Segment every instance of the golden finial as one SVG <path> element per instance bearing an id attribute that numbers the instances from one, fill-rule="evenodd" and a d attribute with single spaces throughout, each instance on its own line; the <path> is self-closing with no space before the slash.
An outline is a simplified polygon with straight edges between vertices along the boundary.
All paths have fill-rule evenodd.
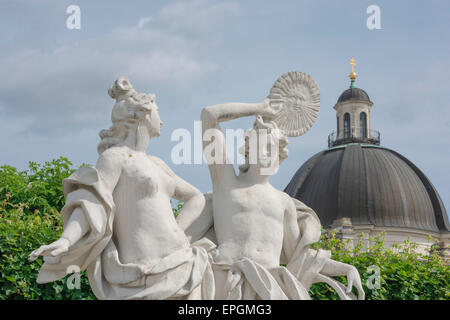
<path id="1" fill-rule="evenodd" d="M 352 67 L 352 71 L 349 76 L 352 82 L 354 82 L 357 76 L 357 75 L 354 71 L 354 66 L 356 65 L 355 60 L 353 57 L 350 59 L 350 63 Z"/>
<path id="2" fill-rule="evenodd" d="M 354 66 L 356 65 L 355 60 L 353 57 L 350 59 L 350 63 L 352 67 L 352 71 L 349 76 L 351 80 L 350 88 L 355 88 L 355 82 L 357 75 L 354 71 Z"/>

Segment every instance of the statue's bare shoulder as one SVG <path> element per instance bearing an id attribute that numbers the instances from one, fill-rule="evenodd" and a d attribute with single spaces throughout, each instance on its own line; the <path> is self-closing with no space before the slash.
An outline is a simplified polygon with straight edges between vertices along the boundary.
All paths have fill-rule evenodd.
<path id="1" fill-rule="evenodd" d="M 97 162 L 96 168 L 97 167 L 101 167 L 105 166 L 109 169 L 114 168 L 121 168 L 124 166 L 127 156 L 129 156 L 129 152 L 123 147 L 112 147 L 102 152 Z"/>
<path id="2" fill-rule="evenodd" d="M 274 190 L 279 197 L 281 201 L 281 202 L 284 206 L 284 209 L 292 211 L 293 208 L 295 212 L 295 203 L 294 203 L 292 198 L 286 193 L 280 190 L 273 187 Z"/>
<path id="3" fill-rule="evenodd" d="M 104 180 L 111 190 L 113 190 L 122 174 L 123 170 L 126 165 L 126 160 L 128 156 L 129 152 L 123 147 L 112 147 L 102 152 L 95 166 Z"/>
<path id="4" fill-rule="evenodd" d="M 147 157 L 171 177 L 176 177 L 175 173 L 171 170 L 169 166 L 161 159 L 159 157 L 152 155 L 147 155 Z"/>
<path id="5" fill-rule="evenodd" d="M 110 157 L 114 158 L 123 159 L 130 154 L 131 150 L 127 147 L 121 146 L 115 146 L 107 149 L 103 152 L 101 153 L 100 157 L 105 157 L 110 158 Z"/>

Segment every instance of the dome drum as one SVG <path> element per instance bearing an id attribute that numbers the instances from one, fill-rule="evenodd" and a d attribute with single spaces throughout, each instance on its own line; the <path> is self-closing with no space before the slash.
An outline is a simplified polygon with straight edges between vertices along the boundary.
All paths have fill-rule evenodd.
<path id="1" fill-rule="evenodd" d="M 367 137 L 355 135 L 354 133 L 351 133 L 349 137 L 339 138 L 336 131 L 331 132 L 328 136 L 328 146 L 329 148 L 350 143 L 362 143 L 367 144 L 380 145 L 381 135 L 379 131 L 375 130 L 369 130 L 369 133 Z"/>

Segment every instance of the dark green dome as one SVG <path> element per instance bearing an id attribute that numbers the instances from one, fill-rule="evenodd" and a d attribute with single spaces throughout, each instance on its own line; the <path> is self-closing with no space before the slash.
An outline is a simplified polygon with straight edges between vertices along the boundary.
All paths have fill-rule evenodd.
<path id="1" fill-rule="evenodd" d="M 346 90 L 342 93 L 338 99 L 337 103 L 338 103 L 351 100 L 355 100 L 366 101 L 371 102 L 369 97 L 367 93 L 363 90 L 359 88 L 354 87 Z"/>
<path id="2" fill-rule="evenodd" d="M 446 210 L 437 191 L 424 173 L 405 157 L 393 150 L 373 145 L 354 143 L 331 148 L 318 153 L 305 162 L 296 173 L 286 188 L 285 192 L 306 204 L 316 212 L 325 228 L 330 227 L 336 219 L 345 218 L 350 218 L 353 225 L 373 225 L 377 227 L 402 227 L 444 233 L 450 232 L 450 228 Z"/>

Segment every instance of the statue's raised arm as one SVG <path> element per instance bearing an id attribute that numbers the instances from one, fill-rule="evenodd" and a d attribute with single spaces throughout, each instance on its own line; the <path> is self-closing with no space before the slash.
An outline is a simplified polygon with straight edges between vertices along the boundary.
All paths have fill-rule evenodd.
<path id="1" fill-rule="evenodd" d="M 203 143 L 203 151 L 209 168 L 213 183 L 217 183 L 221 179 L 234 178 L 236 174 L 230 159 L 227 158 L 225 137 L 218 123 L 233 120 L 244 117 L 261 115 L 267 118 L 272 118 L 276 115 L 277 111 L 270 107 L 269 100 L 267 99 L 260 103 L 226 103 L 208 106 L 203 109 L 201 114 Z"/>

